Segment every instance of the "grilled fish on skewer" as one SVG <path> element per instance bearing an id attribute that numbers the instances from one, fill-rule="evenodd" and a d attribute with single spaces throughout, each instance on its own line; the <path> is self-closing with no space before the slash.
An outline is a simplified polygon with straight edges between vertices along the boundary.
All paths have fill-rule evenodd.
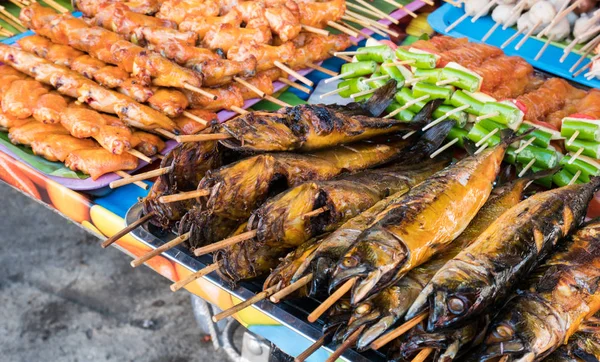
<path id="1" fill-rule="evenodd" d="M 507 211 L 498 219 L 468 247 L 447 263 L 435 275 L 421 293 L 406 315 L 408 320 L 425 309 L 429 308 L 428 330 L 459 325 L 481 314 L 483 310 L 508 294 L 517 281 L 533 269 L 538 262 L 550 251 L 559 240 L 575 229 L 584 218 L 589 201 L 600 185 L 600 178 L 594 178 L 590 183 L 573 185 L 536 194 Z"/>
<path id="2" fill-rule="evenodd" d="M 524 136 L 516 136 L 507 130 L 501 143 L 476 155 L 468 157 L 441 171 L 410 191 L 407 197 L 390 206 L 378 216 L 378 221 L 363 232 L 337 264 L 330 286 L 330 290 L 351 278 L 355 277 L 359 279 L 353 288 L 351 301 L 355 304 L 374 292 L 394 283 L 409 271 L 428 260 L 456 238 L 468 225 L 490 195 L 493 182 L 497 176 L 508 145 Z"/>
<path id="3" fill-rule="evenodd" d="M 584 326 L 580 327 L 579 331 L 571 336 L 567 344 L 560 347 L 544 360 L 548 362 L 582 362 L 600 360 L 600 331 L 598 330 L 597 315 L 596 315 L 590 319 L 596 320 L 593 322 L 589 320 L 584 321 Z"/>
<path id="4" fill-rule="evenodd" d="M 509 355 L 509 360 L 540 360 L 547 356 L 566 341 L 578 328 L 584 319 L 591 316 L 600 309 L 600 222 L 596 220 L 584 226 L 573 235 L 570 241 L 558 247 L 558 251 L 533 272 L 534 276 L 529 288 L 516 294 L 507 304 L 493 321 L 484 343 L 483 353 L 479 360 L 486 361 Z"/>
<path id="5" fill-rule="evenodd" d="M 368 298 L 354 309 L 354 322 L 349 325 L 343 335 L 348 336 L 364 324 L 372 324 L 362 332 L 357 344 L 358 349 L 366 349 L 375 339 L 379 337 L 404 316 L 416 298 L 433 276 L 447 261 L 451 259 L 478 237 L 492 222 L 506 211 L 521 201 L 525 187 L 530 181 L 547 176 L 555 171 L 544 171 L 521 178 L 505 185 L 495 188 L 487 201 L 468 226 L 457 239 L 438 255 L 428 262 L 410 271 L 395 284 Z"/>

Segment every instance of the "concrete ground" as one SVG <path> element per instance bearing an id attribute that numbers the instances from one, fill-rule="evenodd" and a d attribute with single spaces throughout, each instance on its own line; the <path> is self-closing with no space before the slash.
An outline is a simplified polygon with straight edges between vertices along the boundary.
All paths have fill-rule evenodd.
<path id="1" fill-rule="evenodd" d="M 155 362 L 226 361 L 225 353 L 215 351 L 196 326 L 190 305 L 190 295 L 185 292 L 171 293 L 168 280 L 144 267 L 132 269 L 127 256 L 113 248 L 101 249 L 98 240 L 61 216 L 38 204 L 0 182 L 0 198 L 2 202 L 0 209 L 0 360 L 29 362 L 46 361 L 147 361 Z"/>

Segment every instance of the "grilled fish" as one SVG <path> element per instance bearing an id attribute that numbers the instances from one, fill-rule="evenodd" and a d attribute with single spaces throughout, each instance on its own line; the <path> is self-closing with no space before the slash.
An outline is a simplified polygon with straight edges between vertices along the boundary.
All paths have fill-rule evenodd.
<path id="1" fill-rule="evenodd" d="M 501 143 L 478 154 L 463 159 L 436 174 L 410 191 L 404 198 L 389 206 L 376 217 L 376 222 L 362 233 L 337 264 L 329 287 L 330 291 L 350 278 L 358 278 L 352 290 L 351 302 L 355 305 L 370 295 L 394 283 L 410 270 L 425 262 L 453 241 L 468 225 L 489 197 L 507 147 L 519 137 L 509 131 L 504 134 Z"/>
<path id="2" fill-rule="evenodd" d="M 494 360 L 498 357 L 509 356 L 508 361 L 541 361 L 568 340 L 573 333 L 577 331 L 583 321 L 600 310 L 600 219 L 586 225 L 576 232 L 569 241 L 559 246 L 558 251 L 532 272 L 535 276 L 530 288 L 516 293 L 493 321 L 484 343 L 483 351 L 480 357 L 480 361 Z M 564 231 L 569 230 L 571 226 L 566 222 L 562 226 Z M 580 219 L 581 215 L 568 216 L 568 218 Z M 584 185 L 591 189 L 591 185 Z M 535 242 L 542 242 L 541 238 Z M 596 178 L 596 184 L 600 184 Z"/>
<path id="3" fill-rule="evenodd" d="M 583 220 L 589 202 L 600 185 L 600 177 L 592 179 L 590 183 L 568 186 L 536 194 L 507 211 L 499 218 L 468 247 L 447 263 L 434 276 L 408 311 L 406 318 L 409 319 L 424 310 L 429 309 L 428 330 L 457 326 L 482 313 L 485 308 L 502 299 L 520 279 L 529 273 L 536 265 L 556 244 L 559 240 L 578 227 Z M 510 349 L 505 345 L 501 348 Z"/>

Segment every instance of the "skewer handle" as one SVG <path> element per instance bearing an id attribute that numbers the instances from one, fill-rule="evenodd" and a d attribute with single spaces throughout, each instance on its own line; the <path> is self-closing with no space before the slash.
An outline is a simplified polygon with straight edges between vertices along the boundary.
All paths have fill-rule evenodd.
<path id="1" fill-rule="evenodd" d="M 275 303 L 279 303 L 283 298 L 291 294 L 307 284 L 311 281 L 313 277 L 313 273 L 311 273 L 299 279 L 295 282 L 282 289 L 270 297 L 271 302 Z"/>
<path id="2" fill-rule="evenodd" d="M 394 330 L 381 337 L 372 343 L 371 346 L 372 349 L 376 350 L 402 335 L 422 321 L 428 316 L 428 311 L 426 311 L 412 319 L 406 322 Z"/>
<path id="3" fill-rule="evenodd" d="M 257 234 L 257 230 L 253 230 L 237 235 L 203 247 L 198 248 L 194 250 L 194 255 L 199 256 L 207 254 L 215 251 L 220 250 L 232 245 L 254 238 Z"/>
<path id="4" fill-rule="evenodd" d="M 322 303 L 307 317 L 308 321 L 312 323 L 314 322 L 324 313 L 338 300 L 343 296 L 353 287 L 357 280 L 356 276 L 355 278 L 350 279 L 339 288 L 333 293 Z"/>
<path id="5" fill-rule="evenodd" d="M 130 232 L 144 223 L 155 215 L 155 212 L 150 212 L 136 221 L 121 230 L 115 234 L 104 241 L 101 245 L 102 248 L 105 248 L 111 245 Z"/>
<path id="6" fill-rule="evenodd" d="M 137 267 L 143 264 L 147 261 L 178 245 L 182 244 L 184 242 L 189 239 L 190 233 L 191 232 L 187 232 L 187 233 L 177 237 L 170 241 L 151 251 L 132 261 L 130 264 L 133 268 Z"/>
<path id="7" fill-rule="evenodd" d="M 125 185 L 155 177 L 165 174 L 171 171 L 171 167 L 166 167 L 139 174 L 134 175 L 126 179 L 122 179 L 111 182 L 108 186 L 112 189 L 117 188 Z"/>
<path id="8" fill-rule="evenodd" d="M 175 283 L 170 286 L 171 291 L 175 292 L 184 287 L 188 284 L 212 272 L 218 270 L 219 266 L 218 262 L 213 264 L 209 265 L 202 269 L 196 272 L 189 275 L 185 278 Z"/>
<path id="9" fill-rule="evenodd" d="M 217 322 L 238 312 L 266 298 L 273 294 L 278 286 L 273 286 L 264 291 L 261 292 L 243 302 L 216 315 L 212 317 L 213 322 L 217 323 Z"/>
<path id="10" fill-rule="evenodd" d="M 308 357 L 315 353 L 320 347 L 324 345 L 325 339 L 326 339 L 328 335 L 323 335 L 304 351 L 294 359 L 294 362 L 301 362 L 305 361 Z"/>

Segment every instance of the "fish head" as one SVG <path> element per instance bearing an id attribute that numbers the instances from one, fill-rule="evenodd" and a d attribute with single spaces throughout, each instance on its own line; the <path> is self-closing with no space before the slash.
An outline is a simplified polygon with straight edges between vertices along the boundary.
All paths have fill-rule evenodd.
<path id="1" fill-rule="evenodd" d="M 329 310 L 327 319 L 323 327 L 323 333 L 326 334 L 337 329 L 343 329 L 343 325 L 347 324 L 351 320 L 352 314 L 352 307 L 348 298 L 342 298 L 334 304 L 334 306 Z"/>
<path id="2" fill-rule="evenodd" d="M 481 361 L 491 361 L 500 357 L 509 356 L 509 361 L 528 361 L 541 360 L 550 353 L 565 340 L 566 330 L 564 325 L 566 321 L 561 322 L 554 311 L 537 298 L 528 299 L 526 292 L 521 292 L 508 303 L 494 321 L 485 337 L 483 351 L 480 358 Z"/>
<path id="3" fill-rule="evenodd" d="M 351 302 L 354 305 L 363 300 L 369 295 L 387 286 L 393 279 L 395 270 L 406 258 L 405 248 L 392 234 L 383 228 L 376 225 L 362 232 L 357 240 L 339 261 L 336 266 L 329 287 L 330 293 L 344 282 L 353 278 L 357 279 L 352 291 Z"/>
<path id="4" fill-rule="evenodd" d="M 469 263 L 465 263 L 455 259 L 450 261 L 436 274 L 419 295 L 407 313 L 406 319 L 412 319 L 429 308 L 427 331 L 433 331 L 439 329 L 462 326 L 470 319 L 480 314 L 486 308 L 489 303 L 492 283 L 490 276 L 475 265 Z"/>

